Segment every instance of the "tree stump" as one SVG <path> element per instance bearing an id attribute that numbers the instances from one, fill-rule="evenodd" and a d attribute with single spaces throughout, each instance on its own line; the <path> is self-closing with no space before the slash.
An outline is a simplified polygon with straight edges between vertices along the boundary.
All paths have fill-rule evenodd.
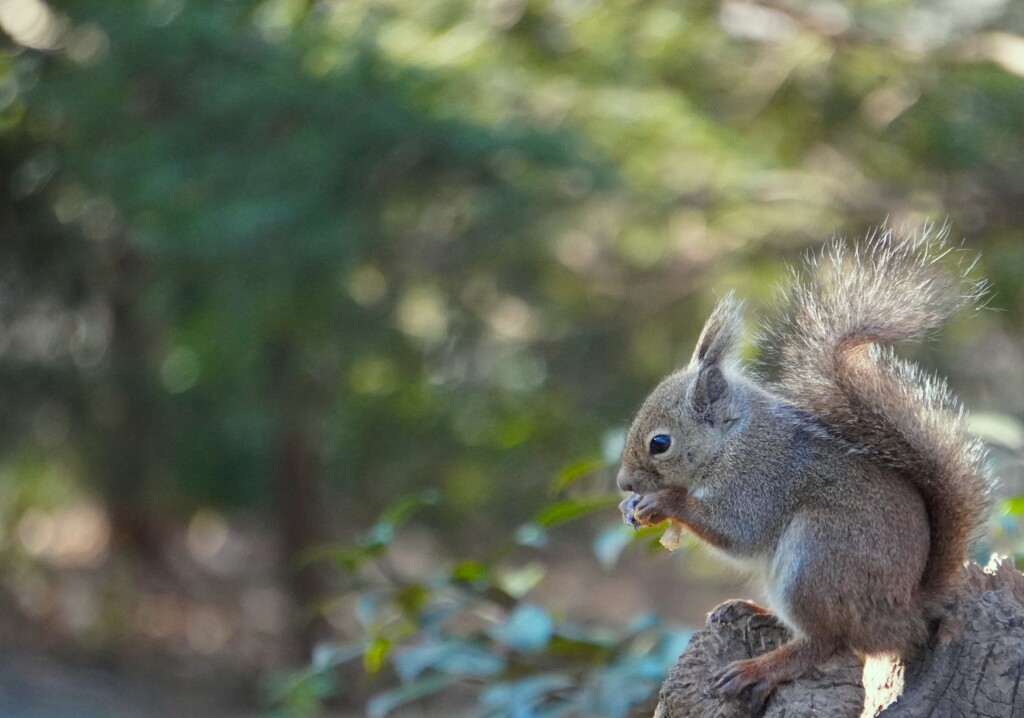
<path id="1" fill-rule="evenodd" d="M 1009 559 L 998 559 L 984 569 L 974 563 L 964 568 L 967 589 L 955 604 L 949 617 L 937 626 L 924 652 L 905 666 L 894 660 L 874 657 L 864 666 L 854 654 L 839 655 L 794 682 L 780 685 L 766 703 L 764 718 L 795 718 L 815 716 L 834 718 L 880 717 L 885 718 L 944 718 L 949 717 L 1024 718 L 1024 578 Z M 718 623 L 710 624 L 695 635 L 662 686 L 654 718 L 736 718 L 749 715 L 739 703 L 718 698 L 711 687 L 711 677 L 730 661 L 759 655 L 788 640 L 788 632 L 774 617 L 746 612 L 743 602 L 733 602 Z"/>

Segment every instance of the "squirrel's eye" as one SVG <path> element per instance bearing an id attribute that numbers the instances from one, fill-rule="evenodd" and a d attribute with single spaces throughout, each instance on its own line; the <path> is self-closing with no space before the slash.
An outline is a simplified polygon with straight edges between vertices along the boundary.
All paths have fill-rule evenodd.
<path id="1" fill-rule="evenodd" d="M 651 455 L 655 455 L 662 454 L 668 451 L 671 446 L 672 440 L 670 436 L 666 434 L 657 434 L 650 439 L 649 446 L 649 451 Z"/>

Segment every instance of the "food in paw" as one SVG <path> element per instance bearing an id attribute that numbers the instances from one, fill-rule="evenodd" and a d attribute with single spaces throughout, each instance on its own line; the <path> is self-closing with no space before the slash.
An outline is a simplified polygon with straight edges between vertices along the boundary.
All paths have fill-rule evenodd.
<path id="1" fill-rule="evenodd" d="M 633 493 L 620 503 L 619 507 L 623 515 L 623 519 L 625 523 L 635 529 L 639 529 L 646 526 L 655 525 L 660 522 L 651 523 L 643 521 L 636 516 L 635 510 L 642 498 L 641 494 Z M 680 543 L 682 531 L 682 524 L 669 518 L 669 524 L 659 541 L 663 547 L 670 551 L 676 550 Z"/>
<path id="2" fill-rule="evenodd" d="M 679 522 L 669 518 L 669 526 L 659 539 L 660 544 L 669 551 L 675 551 L 679 546 L 681 538 L 683 525 Z"/>

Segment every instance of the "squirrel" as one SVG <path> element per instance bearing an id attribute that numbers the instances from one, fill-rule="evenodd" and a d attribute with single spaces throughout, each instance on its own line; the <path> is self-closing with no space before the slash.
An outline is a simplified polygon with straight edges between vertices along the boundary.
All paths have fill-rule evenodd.
<path id="1" fill-rule="evenodd" d="M 960 310 L 977 304 L 988 288 L 983 281 L 968 278 L 974 265 L 955 260 L 946 228 L 902 235 L 884 227 L 856 245 L 837 238 L 790 273 L 779 318 L 766 323 L 758 341 L 766 365 L 776 371 L 772 380 L 757 380 L 737 359 L 742 307 L 731 293 L 719 302 L 701 332 L 690 364 L 661 381 L 640 408 L 626 436 L 617 487 L 633 494 L 619 506 L 634 529 L 671 519 L 763 579 L 768 604 L 794 636 L 775 651 L 729 664 L 713 680 L 719 696 L 741 700 L 757 711 L 779 683 L 795 679 L 840 650 L 911 657 L 926 642 L 930 623 L 948 613 L 964 565 L 987 520 L 992 485 L 982 443 L 968 434 L 964 409 L 943 380 L 896 356 L 888 345 L 901 340 L 922 339 Z M 728 619 L 736 610 L 769 613 L 753 602 L 728 602 L 708 615 L 711 622 Z"/>

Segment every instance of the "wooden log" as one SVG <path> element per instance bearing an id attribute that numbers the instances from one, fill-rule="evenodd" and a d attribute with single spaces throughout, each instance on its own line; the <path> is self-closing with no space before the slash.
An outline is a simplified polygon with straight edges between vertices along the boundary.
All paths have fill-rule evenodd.
<path id="1" fill-rule="evenodd" d="M 829 717 L 934 718 L 959 717 L 1024 718 L 1024 578 L 1009 559 L 999 559 L 982 568 L 975 564 L 965 567 L 964 586 L 948 617 L 934 627 L 930 641 L 920 655 L 903 664 L 898 661 L 873 656 L 865 666 L 853 653 L 839 654 L 794 682 L 780 685 L 769 699 L 763 714 L 767 718 Z M 654 718 L 737 718 L 750 715 L 740 703 L 719 698 L 711 687 L 711 677 L 731 661 L 759 655 L 788 641 L 788 631 L 774 616 L 749 612 L 744 602 L 730 602 L 727 610 L 715 611 L 722 619 L 697 632 L 662 686 Z"/>

